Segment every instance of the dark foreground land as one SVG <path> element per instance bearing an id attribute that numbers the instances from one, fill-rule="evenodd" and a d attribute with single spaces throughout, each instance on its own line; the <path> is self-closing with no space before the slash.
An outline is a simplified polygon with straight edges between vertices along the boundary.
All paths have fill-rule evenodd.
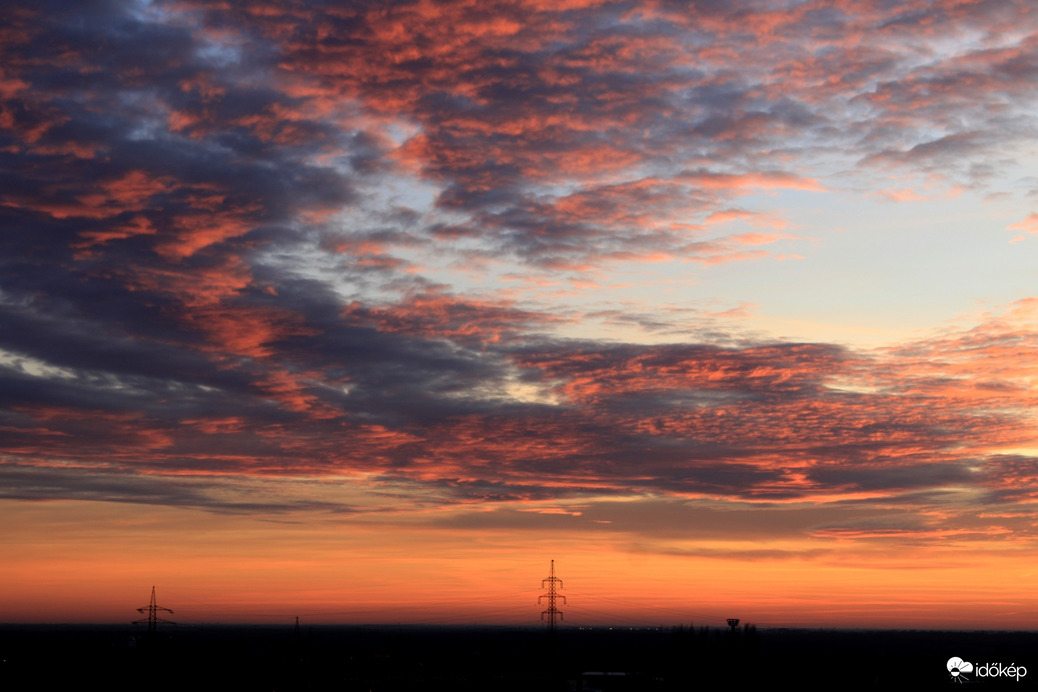
<path id="1" fill-rule="evenodd" d="M 631 629 L 625 628 L 561 629 L 554 639 L 541 629 L 462 627 L 305 627 L 297 632 L 291 627 L 182 626 L 163 630 L 152 636 L 128 626 L 9 626 L 0 626 L 0 690 L 81 689 L 93 681 L 108 689 L 203 690 L 216 689 L 269 690 L 604 690 L 701 690 L 791 687 L 798 689 L 943 689 L 964 679 L 983 688 L 1038 689 L 1038 632 L 954 632 L 685 628 Z M 979 665 L 1000 663 L 1002 675 L 978 676 L 976 670 L 955 680 L 947 671 L 947 661 L 954 656 Z M 1008 666 L 1027 669 L 1019 679 L 1004 673 Z"/>

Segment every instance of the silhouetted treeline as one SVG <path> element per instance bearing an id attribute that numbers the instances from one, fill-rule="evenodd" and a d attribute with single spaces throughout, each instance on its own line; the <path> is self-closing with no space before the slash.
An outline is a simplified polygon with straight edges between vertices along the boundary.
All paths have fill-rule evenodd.
<path id="1" fill-rule="evenodd" d="M 554 638 L 542 629 L 483 627 L 292 627 L 180 627 L 161 630 L 152 637 L 128 627 L 0 626 L 0 690 L 81 688 L 95 682 L 107 689 L 200 690 L 219 689 L 268 690 L 406 690 L 439 688 L 455 690 L 602 690 L 606 692 L 633 690 L 754 689 L 784 682 L 798 689 L 875 689 L 908 685 L 917 690 L 951 683 L 945 664 L 951 656 L 1027 666 L 1034 673 L 1019 690 L 1038 682 L 1038 634 L 1014 632 L 965 632 L 806 630 L 682 626 L 670 628 L 561 628 Z"/>

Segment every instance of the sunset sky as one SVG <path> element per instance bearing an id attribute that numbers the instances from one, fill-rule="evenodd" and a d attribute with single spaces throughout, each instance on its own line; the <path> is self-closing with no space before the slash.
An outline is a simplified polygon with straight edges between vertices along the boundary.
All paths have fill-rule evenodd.
<path id="1" fill-rule="evenodd" d="M 565 624 L 721 624 L 730 616 L 762 626 L 1038 627 L 1038 7 L 1030 0 L 856 0 L 240 2 L 3 2 L 0 49 L 0 622 L 128 622 L 156 591 L 176 622 L 537 623 L 551 559 L 563 581 Z"/>

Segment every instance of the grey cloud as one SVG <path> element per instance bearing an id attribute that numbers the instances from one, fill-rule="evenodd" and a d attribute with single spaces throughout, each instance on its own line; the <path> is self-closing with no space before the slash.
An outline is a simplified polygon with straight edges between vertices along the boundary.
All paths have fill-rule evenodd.
<path id="1" fill-rule="evenodd" d="M 238 501 L 226 498 L 230 495 L 248 496 L 248 491 L 230 492 L 226 482 L 206 481 L 194 478 L 131 475 L 94 470 L 89 473 L 77 468 L 37 468 L 0 463 L 0 498 L 22 500 L 70 500 L 112 502 L 190 508 L 222 513 L 245 514 L 278 514 L 300 511 L 321 511 L 346 514 L 357 512 L 351 505 L 309 501 L 276 501 L 272 502 Z"/>

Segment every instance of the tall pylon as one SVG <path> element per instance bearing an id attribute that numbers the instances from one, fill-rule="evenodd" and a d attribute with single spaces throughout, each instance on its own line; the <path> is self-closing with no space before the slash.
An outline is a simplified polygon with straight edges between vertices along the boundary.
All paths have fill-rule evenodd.
<path id="1" fill-rule="evenodd" d="M 146 624 L 148 634 L 154 634 L 157 630 L 157 624 L 168 624 L 175 625 L 176 623 L 158 617 L 158 611 L 164 611 L 172 614 L 173 610 L 163 607 L 157 606 L 155 587 L 153 585 L 149 606 L 143 607 L 137 609 L 139 613 L 143 613 L 147 612 L 147 619 L 143 619 L 131 622 L 134 624 Z"/>
<path id="2" fill-rule="evenodd" d="M 555 576 L 554 560 L 551 560 L 550 576 L 542 581 L 542 588 L 547 588 L 547 593 L 541 595 L 538 599 L 538 604 L 542 604 L 542 599 L 548 598 L 548 609 L 541 612 L 541 620 L 544 621 L 547 614 L 549 632 L 554 634 L 556 630 L 556 619 L 563 620 L 563 613 L 556 608 L 557 599 L 561 599 L 564 604 L 566 601 L 566 597 L 557 593 L 557 589 L 563 588 L 563 581 Z"/>

